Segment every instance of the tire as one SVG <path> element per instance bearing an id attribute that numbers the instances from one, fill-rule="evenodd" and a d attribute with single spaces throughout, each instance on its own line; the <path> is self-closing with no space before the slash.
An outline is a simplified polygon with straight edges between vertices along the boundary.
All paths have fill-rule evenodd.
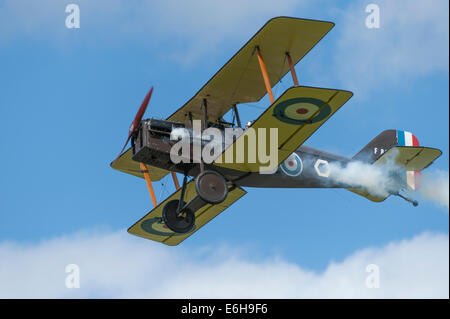
<path id="1" fill-rule="evenodd" d="M 189 209 L 184 209 L 179 215 L 177 211 L 178 208 L 179 200 L 172 200 L 167 203 L 163 208 L 162 213 L 162 217 L 165 224 L 168 228 L 177 233 L 188 233 L 194 228 L 195 224 L 195 214 Z M 183 201 L 183 205 L 185 204 Z"/>
<path id="2" fill-rule="evenodd" d="M 222 175 L 214 171 L 208 170 L 199 174 L 196 178 L 195 185 L 197 193 L 201 199 L 208 203 L 213 204 L 217 204 L 223 202 L 226 198 L 228 194 L 228 187 L 225 179 Z"/>

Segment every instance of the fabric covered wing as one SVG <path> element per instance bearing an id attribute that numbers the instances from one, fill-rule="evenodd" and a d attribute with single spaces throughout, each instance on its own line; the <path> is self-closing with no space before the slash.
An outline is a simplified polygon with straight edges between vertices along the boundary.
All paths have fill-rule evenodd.
<path id="1" fill-rule="evenodd" d="M 188 119 L 186 114 L 191 113 L 193 119 L 203 119 L 202 107 L 203 99 L 207 99 L 208 107 L 208 121 L 214 122 L 230 110 L 233 104 L 245 103 L 258 101 L 267 93 L 260 70 L 255 50 L 258 45 L 265 63 L 272 87 L 289 71 L 289 65 L 285 58 L 288 51 L 293 61 L 294 65 L 307 54 L 329 31 L 335 25 L 330 22 L 319 21 L 285 17 L 277 17 L 267 22 L 185 105 L 168 117 L 168 121 L 186 123 Z"/>
<path id="2" fill-rule="evenodd" d="M 175 192 L 136 223 L 128 229 L 128 233 L 141 237 L 160 242 L 164 244 L 172 246 L 177 245 L 183 241 L 194 233 L 244 195 L 246 194 L 246 191 L 238 187 L 235 188 L 230 186 L 228 196 L 222 203 L 214 205 L 208 204 L 195 212 L 195 228 L 190 232 L 186 234 L 178 234 L 171 231 L 162 221 L 162 210 L 165 204 L 170 201 L 179 199 L 181 190 Z M 191 180 L 186 186 L 186 191 L 184 201 L 188 202 L 196 196 L 195 184 L 195 180 Z"/>
<path id="3" fill-rule="evenodd" d="M 309 87 L 292 87 L 276 100 L 251 126 L 252 130 L 247 130 L 214 161 L 215 165 L 232 169 L 249 172 L 257 172 L 268 165 L 258 156 L 251 157 L 251 154 L 258 154 L 260 150 L 264 154 L 269 154 L 269 150 L 276 147 L 278 157 L 276 167 L 302 144 L 352 96 L 352 92 L 339 90 Z M 271 134 L 269 129 L 277 129 L 277 143 L 271 143 Z M 265 138 L 261 136 L 264 132 Z M 265 144 L 260 142 L 265 140 Z"/>
<path id="4" fill-rule="evenodd" d="M 134 161 L 132 158 L 132 152 L 131 148 L 125 152 L 116 160 L 110 164 L 111 168 L 139 177 L 144 178 L 144 174 L 141 171 L 139 162 Z M 151 181 L 159 181 L 169 173 L 169 171 L 152 166 L 147 164 L 149 174 Z"/>

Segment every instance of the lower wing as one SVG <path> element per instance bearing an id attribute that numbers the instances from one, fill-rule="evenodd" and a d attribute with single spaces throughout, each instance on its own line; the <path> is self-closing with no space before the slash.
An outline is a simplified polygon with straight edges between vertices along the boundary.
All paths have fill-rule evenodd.
<path id="1" fill-rule="evenodd" d="M 246 194 L 246 191 L 239 187 L 229 186 L 229 190 L 227 198 L 219 204 L 207 204 L 199 209 L 195 213 L 195 226 L 189 233 L 176 233 L 169 229 L 164 223 L 162 219 L 162 210 L 167 203 L 173 200 L 179 200 L 181 192 L 181 189 L 175 192 L 151 211 L 128 229 L 128 233 L 141 237 L 160 242 L 164 244 L 172 246 L 177 245 L 190 236 L 240 198 Z M 195 188 L 195 180 L 191 180 L 186 186 L 184 201 L 188 202 L 194 198 L 197 194 Z"/>

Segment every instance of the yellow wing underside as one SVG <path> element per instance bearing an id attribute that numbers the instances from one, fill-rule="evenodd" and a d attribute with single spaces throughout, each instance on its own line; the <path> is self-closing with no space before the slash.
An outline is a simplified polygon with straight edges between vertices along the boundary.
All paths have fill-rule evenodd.
<path id="1" fill-rule="evenodd" d="M 251 129 L 247 130 L 215 160 L 214 165 L 247 172 L 257 172 L 269 165 L 257 154 L 270 154 L 269 150 L 275 151 L 277 155 L 276 167 L 301 145 L 351 97 L 352 93 L 348 91 L 300 86 L 290 88 L 281 96 L 252 124 Z M 269 129 L 277 129 L 276 139 Z"/>
<path id="2" fill-rule="evenodd" d="M 193 230 L 186 234 L 177 234 L 168 229 L 162 221 L 162 210 L 166 203 L 172 200 L 179 200 L 181 189 L 175 192 L 150 212 L 128 229 L 128 233 L 141 237 L 160 242 L 164 244 L 172 246 L 177 245 L 190 236 L 240 198 L 246 194 L 246 191 L 239 187 L 233 188 L 230 186 L 227 198 L 221 203 L 213 205 L 209 204 L 206 205 L 195 212 L 195 226 Z M 186 186 L 184 202 L 188 202 L 196 196 L 195 183 L 192 179 Z"/>
<path id="3" fill-rule="evenodd" d="M 129 174 L 142 178 L 144 178 L 144 174 L 141 171 L 140 167 L 140 163 L 132 160 L 132 149 L 130 148 L 124 153 L 116 160 L 110 164 L 112 168 L 123 172 Z M 149 165 L 147 165 L 149 176 L 152 181 L 159 181 L 169 173 L 169 171 Z"/>

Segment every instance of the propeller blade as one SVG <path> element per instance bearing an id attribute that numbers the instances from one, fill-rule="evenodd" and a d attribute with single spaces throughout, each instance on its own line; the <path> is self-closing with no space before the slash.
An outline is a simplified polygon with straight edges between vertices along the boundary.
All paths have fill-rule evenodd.
<path id="1" fill-rule="evenodd" d="M 130 127 L 130 136 L 135 132 L 136 132 L 139 126 L 140 121 L 141 121 L 144 114 L 146 110 L 153 91 L 153 87 L 151 87 L 140 107 Z"/>
<path id="2" fill-rule="evenodd" d="M 118 155 L 114 160 L 113 162 L 115 162 L 122 154 L 132 136 L 138 131 L 139 125 L 147 108 L 150 99 L 153 91 L 153 87 L 152 86 L 143 101 L 130 127 L 128 136 L 126 141 L 122 149 Z"/>

